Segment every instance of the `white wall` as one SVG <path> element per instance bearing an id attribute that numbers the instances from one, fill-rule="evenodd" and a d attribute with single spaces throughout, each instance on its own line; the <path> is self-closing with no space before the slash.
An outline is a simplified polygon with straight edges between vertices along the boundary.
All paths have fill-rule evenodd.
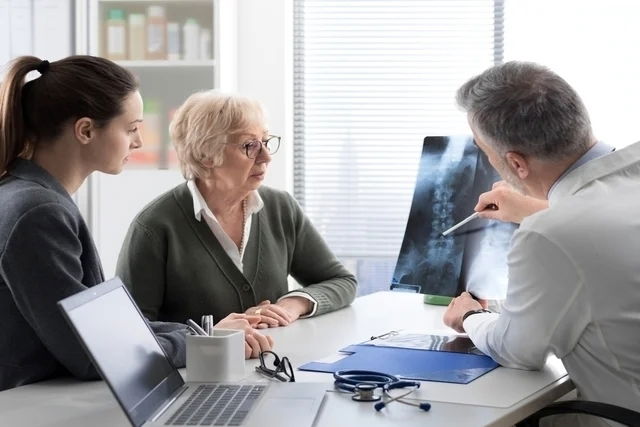
<path id="1" fill-rule="evenodd" d="M 576 0 L 520 0 L 506 3 L 505 22 L 505 59 L 533 61 L 546 65 L 567 80 L 581 96 L 589 112 L 595 136 L 609 144 L 620 148 L 640 140 L 640 77 L 640 57 L 637 53 L 640 42 L 640 33 L 637 29 L 637 23 L 640 16 L 640 2 L 621 0 L 607 2 Z"/>
<path id="2" fill-rule="evenodd" d="M 237 93 L 258 99 L 263 103 L 268 116 L 270 132 L 283 138 L 281 147 L 274 157 L 265 184 L 292 192 L 293 126 L 292 78 L 293 70 L 293 0 L 239 0 L 237 4 L 238 33 L 237 44 Z"/>

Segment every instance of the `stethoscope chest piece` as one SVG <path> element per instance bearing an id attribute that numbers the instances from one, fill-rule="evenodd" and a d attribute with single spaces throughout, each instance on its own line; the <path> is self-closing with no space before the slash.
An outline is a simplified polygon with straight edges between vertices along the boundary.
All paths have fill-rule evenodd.
<path id="1" fill-rule="evenodd" d="M 362 402 L 373 402 L 378 401 L 382 398 L 380 395 L 376 395 L 374 392 L 378 385 L 364 383 L 354 385 L 354 393 L 351 400 Z"/>

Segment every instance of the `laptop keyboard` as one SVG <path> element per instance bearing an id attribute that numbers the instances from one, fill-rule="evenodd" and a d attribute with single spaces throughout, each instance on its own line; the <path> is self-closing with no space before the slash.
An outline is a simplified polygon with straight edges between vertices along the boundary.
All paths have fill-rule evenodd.
<path id="1" fill-rule="evenodd" d="M 226 385 L 208 384 L 199 386 L 171 417 L 166 421 L 164 425 L 188 425 L 241 426 L 253 405 L 266 389 L 265 385 Z"/>

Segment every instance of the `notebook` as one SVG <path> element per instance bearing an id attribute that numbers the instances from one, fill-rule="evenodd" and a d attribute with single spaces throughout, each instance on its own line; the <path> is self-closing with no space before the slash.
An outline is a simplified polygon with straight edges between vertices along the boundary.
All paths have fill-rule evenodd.
<path id="1" fill-rule="evenodd" d="M 58 305 L 96 367 L 108 385 L 133 426 L 227 425 L 240 426 L 311 426 L 318 414 L 325 395 L 326 385 L 319 383 L 185 383 L 180 374 L 170 361 L 127 290 L 117 277 L 60 301 Z"/>

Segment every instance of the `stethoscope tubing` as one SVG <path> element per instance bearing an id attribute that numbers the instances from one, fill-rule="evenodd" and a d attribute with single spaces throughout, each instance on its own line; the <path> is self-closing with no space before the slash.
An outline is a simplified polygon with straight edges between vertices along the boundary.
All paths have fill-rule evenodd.
<path id="1" fill-rule="evenodd" d="M 379 411 L 394 401 L 417 407 L 425 411 L 429 410 L 431 406 L 428 402 L 422 402 L 416 403 L 405 400 L 404 398 L 420 387 L 420 383 L 415 381 L 402 380 L 395 376 L 388 374 L 373 371 L 359 370 L 344 370 L 333 373 L 335 386 L 339 389 L 357 394 L 352 399 L 359 401 L 375 401 L 380 399 L 380 396 L 372 400 L 373 395 L 372 386 L 376 388 L 380 387 L 387 398 L 375 404 L 374 408 Z M 394 397 L 389 390 L 411 387 L 412 389 Z M 366 393 L 367 398 L 360 398 L 366 395 L 358 393 Z M 366 384 L 370 387 L 361 387 Z"/>
<path id="2" fill-rule="evenodd" d="M 373 371 L 359 370 L 343 370 L 337 371 L 333 374 L 336 386 L 344 390 L 353 391 L 356 385 L 365 383 L 366 384 L 372 384 L 382 388 L 393 383 L 397 383 L 401 381 L 398 377 L 388 374 Z"/>

